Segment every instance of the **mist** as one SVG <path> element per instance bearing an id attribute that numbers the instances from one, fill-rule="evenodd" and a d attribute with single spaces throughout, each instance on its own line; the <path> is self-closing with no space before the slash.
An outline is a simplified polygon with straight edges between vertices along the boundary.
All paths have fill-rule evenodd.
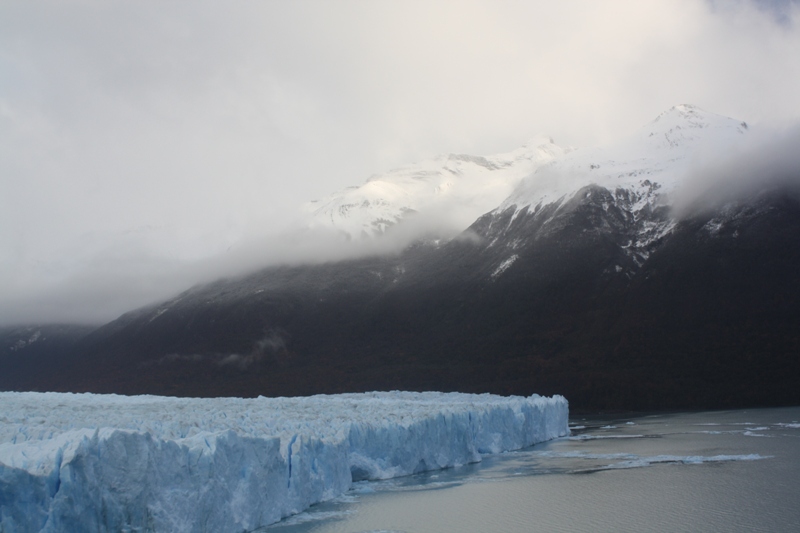
<path id="1" fill-rule="evenodd" d="M 697 156 L 684 180 L 684 185 L 676 194 L 672 203 L 679 219 L 704 211 L 721 208 L 726 204 L 750 199 L 760 194 L 777 190 L 795 194 L 800 192 L 800 123 L 784 129 L 764 128 L 749 132 L 746 139 L 732 151 L 713 150 Z"/>
<path id="2" fill-rule="evenodd" d="M 271 264 L 334 260 L 366 254 L 397 253 L 418 235 L 451 236 L 470 223 L 466 214 L 448 210 L 407 221 L 376 242 L 348 241 L 335 234 L 300 233 L 301 205 L 401 165 L 449 152 L 485 155 L 509 151 L 537 133 L 552 136 L 561 146 L 592 147 L 625 136 L 676 103 L 687 103 L 750 123 L 785 130 L 800 120 L 800 8 L 797 1 L 740 0 L 727 2 L 697 0 L 521 2 L 515 1 L 345 2 L 245 2 L 232 5 L 179 1 L 158 4 L 88 0 L 77 3 L 7 1 L 0 9 L 0 324 L 54 322 L 99 323 L 217 277 L 238 275 Z"/>
<path id="3" fill-rule="evenodd" d="M 314 264 L 373 256 L 398 254 L 414 242 L 458 238 L 469 223 L 458 206 L 439 206 L 439 211 L 411 215 L 376 238 L 351 238 L 345 233 L 323 228 L 310 229 L 295 227 L 278 234 L 265 232 L 245 234 L 235 243 L 217 254 L 197 259 L 181 259 L 167 256 L 146 248 L 145 243 L 134 243 L 130 236 L 121 236 L 114 246 L 99 249 L 72 265 L 62 264 L 55 268 L 44 265 L 33 265 L 34 270 L 17 275 L 13 285 L 7 282 L 1 285 L 4 297 L 0 305 L 0 325 L 14 325 L 47 323 L 103 324 L 128 311 L 172 297 L 195 285 L 226 278 L 240 277 L 266 267 L 281 265 Z"/>

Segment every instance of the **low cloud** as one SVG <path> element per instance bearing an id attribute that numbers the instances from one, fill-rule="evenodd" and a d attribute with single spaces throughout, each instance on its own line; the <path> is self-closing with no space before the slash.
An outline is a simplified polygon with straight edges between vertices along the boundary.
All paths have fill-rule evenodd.
<path id="1" fill-rule="evenodd" d="M 31 263 L 26 270 L 6 264 L 4 276 L 0 277 L 0 291 L 4 296 L 0 302 L 0 324 L 61 323 L 102 324 L 126 312 L 173 296 L 194 285 L 247 274 L 269 266 L 282 265 L 315 264 L 361 257 L 398 254 L 412 243 L 422 239 L 431 240 L 455 238 L 472 221 L 456 206 L 440 205 L 436 212 L 414 213 L 376 238 L 352 238 L 342 232 L 329 228 L 304 229 L 295 227 L 280 233 L 244 234 L 239 241 L 209 257 L 194 259 L 172 257 L 122 234 L 112 246 L 96 248 L 71 261 L 54 258 L 49 262 Z"/>
<path id="2" fill-rule="evenodd" d="M 251 351 L 246 354 L 233 353 L 227 354 L 212 353 L 208 354 L 186 354 L 170 353 L 154 361 L 147 362 L 143 366 L 158 365 L 168 365 L 176 363 L 206 363 L 210 362 L 220 367 L 227 367 L 245 371 L 249 369 L 252 365 L 266 361 L 278 365 L 287 353 L 287 343 L 288 335 L 284 330 L 269 328 L 263 337 L 254 342 Z"/>

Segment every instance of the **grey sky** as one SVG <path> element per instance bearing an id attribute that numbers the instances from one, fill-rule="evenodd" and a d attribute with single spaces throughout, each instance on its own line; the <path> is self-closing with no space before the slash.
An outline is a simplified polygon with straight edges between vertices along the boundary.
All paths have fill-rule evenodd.
<path id="1" fill-rule="evenodd" d="M 672 0 L 590 1 L 417 1 L 155 2 L 7 1 L 0 4 L 0 324 L 35 320 L 100 321 L 214 275 L 226 250 L 259 247 L 259 261 L 282 260 L 279 234 L 303 202 L 361 182 L 374 173 L 444 152 L 489 154 L 513 149 L 537 133 L 548 134 L 560 144 L 589 146 L 629 133 L 675 103 L 692 103 L 710 111 L 777 128 L 788 127 L 800 119 L 800 8 L 797 2 Z"/>

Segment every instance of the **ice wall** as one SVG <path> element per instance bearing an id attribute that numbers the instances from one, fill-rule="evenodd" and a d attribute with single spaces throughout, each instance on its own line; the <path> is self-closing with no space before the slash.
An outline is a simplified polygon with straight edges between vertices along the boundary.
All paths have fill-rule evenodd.
<path id="1" fill-rule="evenodd" d="M 568 434 L 568 403 L 563 397 L 504 397 L 489 395 L 390 392 L 293 398 L 201 399 L 54 393 L 0 393 L 0 532 L 122 531 L 217 532 L 253 530 L 347 491 L 353 480 L 381 479 L 480 461 L 481 454 L 517 449 Z"/>

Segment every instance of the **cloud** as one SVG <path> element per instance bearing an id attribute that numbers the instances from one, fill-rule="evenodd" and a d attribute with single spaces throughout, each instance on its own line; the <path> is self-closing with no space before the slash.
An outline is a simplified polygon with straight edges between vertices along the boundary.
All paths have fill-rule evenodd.
<path id="1" fill-rule="evenodd" d="M 685 181 L 686 186 L 677 192 L 674 204 L 680 218 L 705 209 L 716 209 L 725 204 L 753 198 L 759 194 L 777 189 L 788 191 L 800 192 L 800 123 L 786 129 L 764 128 L 751 132 L 734 153 L 712 152 L 695 162 Z"/>
<path id="2" fill-rule="evenodd" d="M 273 364 L 281 364 L 281 359 L 287 355 L 287 333 L 281 329 L 268 329 L 262 338 L 255 342 L 250 352 L 246 354 L 233 353 L 225 354 L 218 353 L 202 354 L 185 354 L 170 353 L 154 361 L 147 361 L 141 366 L 146 367 L 154 365 L 161 365 L 195 363 L 210 361 L 221 367 L 228 367 L 244 371 L 248 370 L 254 364 L 266 362 Z"/>
<path id="3" fill-rule="evenodd" d="M 624 136 L 676 103 L 686 102 L 752 123 L 790 124 L 800 119 L 800 9 L 797 2 L 672 0 L 547 1 L 276 2 L 220 3 L 177 1 L 157 5 L 133 1 L 28 2 L 11 0 L 0 5 L 0 307 L 0 320 L 105 320 L 126 309 L 168 295 L 210 275 L 225 255 L 255 258 L 337 257 L 344 253 L 334 245 L 288 243 L 278 236 L 291 226 L 302 204 L 396 166 L 446 152 L 489 154 L 510 150 L 538 132 L 550 135 L 560 144 L 590 146 Z"/>

